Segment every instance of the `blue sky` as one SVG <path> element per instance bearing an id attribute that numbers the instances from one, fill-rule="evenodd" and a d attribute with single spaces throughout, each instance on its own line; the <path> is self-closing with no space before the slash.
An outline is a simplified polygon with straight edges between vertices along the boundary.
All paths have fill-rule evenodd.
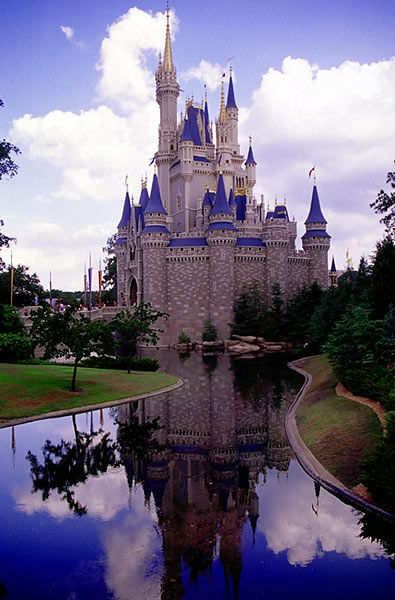
<path id="1" fill-rule="evenodd" d="M 254 153 L 258 163 L 256 191 L 273 205 L 275 196 L 287 198 L 288 211 L 298 219 L 298 236 L 302 236 L 311 193 L 308 169 L 316 163 L 319 193 L 338 267 L 342 268 L 347 247 L 356 265 L 361 254 L 370 255 L 383 230 L 369 206 L 393 166 L 395 143 L 395 69 L 393 31 L 395 4 L 389 1 L 296 1 L 193 2 L 180 0 L 169 3 L 172 13 L 173 53 L 183 94 L 178 106 L 181 111 L 186 95 L 202 98 L 204 81 L 208 82 L 210 115 L 214 120 L 219 105 L 219 73 L 227 67 L 227 59 L 233 57 L 236 99 L 240 110 L 240 139 L 245 153 L 249 134 L 253 135 Z M 2 6 L 2 35 L 0 41 L 0 96 L 6 105 L 0 112 L 0 135 L 15 142 L 21 149 L 19 176 L 0 184 L 0 216 L 6 223 L 4 231 L 19 238 L 13 251 L 16 262 L 29 264 L 47 286 L 49 269 L 53 270 L 53 285 L 65 289 L 81 288 L 83 268 L 90 251 L 96 267 L 103 245 L 118 223 L 124 196 L 124 176 L 128 172 L 132 192 L 138 196 L 140 176 L 146 171 L 156 145 L 158 117 L 153 80 L 157 51 L 164 43 L 164 1 L 139 2 L 135 5 L 122 0 L 15 0 Z M 9 262 L 9 251 L 5 250 L 2 257 Z"/>

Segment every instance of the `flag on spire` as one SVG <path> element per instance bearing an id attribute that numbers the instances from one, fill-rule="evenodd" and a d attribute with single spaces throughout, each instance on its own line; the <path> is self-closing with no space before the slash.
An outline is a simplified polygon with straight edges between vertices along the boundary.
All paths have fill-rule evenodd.
<path id="1" fill-rule="evenodd" d="M 315 172 L 315 167 L 314 165 L 312 169 L 310 169 L 309 174 L 309 178 L 310 178 L 312 173 L 313 173 L 314 170 Z"/>

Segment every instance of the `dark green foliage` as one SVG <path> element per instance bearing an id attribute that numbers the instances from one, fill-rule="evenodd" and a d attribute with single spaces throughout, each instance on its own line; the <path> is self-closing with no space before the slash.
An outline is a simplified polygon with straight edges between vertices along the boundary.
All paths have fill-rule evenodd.
<path id="1" fill-rule="evenodd" d="M 378 242 L 376 246 L 376 253 L 372 270 L 371 279 L 370 294 L 376 318 L 383 318 L 388 311 L 391 305 L 395 307 L 395 243 L 389 236 L 383 240 Z"/>
<path id="2" fill-rule="evenodd" d="M 371 206 L 377 214 L 382 214 L 385 216 L 379 221 L 384 224 L 386 228 L 386 232 L 390 235 L 395 235 L 395 192 L 386 193 L 384 190 L 381 190 L 378 195 L 375 201 L 369 205 Z M 395 190 L 395 172 L 388 172 L 386 182 L 390 184 L 391 188 Z"/>
<path id="3" fill-rule="evenodd" d="M 259 283 L 255 279 L 250 286 L 243 285 L 242 291 L 239 297 L 236 301 L 233 308 L 234 314 L 234 322 L 231 326 L 232 334 L 243 335 L 260 335 L 262 330 L 263 322 L 266 314 L 265 305 L 263 298 L 263 292 Z"/>
<path id="4" fill-rule="evenodd" d="M 362 481 L 369 489 L 378 502 L 392 510 L 395 505 L 395 411 L 392 411 L 387 414 L 386 421 L 386 433 L 375 447 L 372 453 L 363 463 L 363 474 Z"/>
<path id="5" fill-rule="evenodd" d="M 57 312 L 53 313 L 44 305 L 31 315 L 32 322 L 31 337 L 34 344 L 44 347 L 44 359 L 58 357 L 73 358 L 74 362 L 71 390 L 76 392 L 76 379 L 77 367 L 83 358 L 88 358 L 92 352 L 110 354 L 114 347 L 114 341 L 111 332 L 107 326 L 100 321 L 92 322 L 82 314 L 77 312 L 76 307 L 67 306 L 63 313 Z"/>
<path id="6" fill-rule="evenodd" d="M 181 344 L 188 344 L 191 342 L 191 338 L 183 331 L 182 330 L 178 336 L 178 343 Z"/>
<path id="7" fill-rule="evenodd" d="M 17 154 L 21 153 L 20 152 L 19 148 L 4 139 L 0 143 L 0 180 L 5 176 L 11 178 L 16 175 L 19 167 L 14 162 L 11 157 L 12 153 Z M 4 106 L 3 102 L 0 98 L 0 107 Z"/>
<path id="8" fill-rule="evenodd" d="M 120 356 L 115 357 L 104 355 L 103 356 L 91 357 L 84 359 L 81 363 L 81 367 L 87 367 L 122 370 L 127 370 L 129 365 L 129 358 Z M 158 360 L 150 358 L 143 358 L 131 357 L 131 370 L 136 371 L 147 371 L 154 372 L 158 370 L 160 365 Z"/>
<path id="9" fill-rule="evenodd" d="M 168 319 L 167 313 L 153 309 L 150 303 L 142 302 L 131 311 L 122 311 L 117 313 L 111 324 L 112 331 L 116 333 L 115 337 L 118 348 L 122 348 L 123 352 L 129 358 L 128 367 L 128 373 L 130 373 L 131 367 L 131 359 L 136 350 L 137 344 L 141 344 L 156 345 L 159 339 L 159 335 L 163 330 L 153 327 L 159 319 Z"/>
<path id="10" fill-rule="evenodd" d="M 107 239 L 107 245 L 102 250 L 108 256 L 104 259 L 103 286 L 104 291 L 102 295 L 103 302 L 110 303 L 116 300 L 117 294 L 116 292 L 117 288 L 117 262 L 115 253 L 116 233 Z"/>
<path id="11" fill-rule="evenodd" d="M 24 333 L 25 329 L 22 321 L 20 317 L 19 312 L 15 307 L 7 304 L 0 304 L 0 333 Z"/>
<path id="12" fill-rule="evenodd" d="M 308 338 L 311 320 L 314 313 L 315 309 L 321 305 L 323 293 L 321 288 L 316 281 L 310 286 L 303 286 L 288 305 L 286 318 L 287 322 L 286 338 L 298 345 L 305 343 Z"/>
<path id="13" fill-rule="evenodd" d="M 211 342 L 216 341 L 217 339 L 217 330 L 211 319 L 211 317 L 206 318 L 203 323 L 202 341 Z"/>
<path id="14" fill-rule="evenodd" d="M 23 333 L 0 333 L 0 362 L 12 362 L 26 359 L 32 356 L 32 350 L 33 348 L 31 340 Z"/>
<path id="15" fill-rule="evenodd" d="M 36 294 L 39 298 L 43 298 L 43 289 L 37 274 L 28 274 L 29 267 L 23 265 L 19 265 L 14 268 L 13 304 L 18 307 L 33 305 Z M 0 273 L 0 303 L 7 304 L 10 302 L 11 281 L 9 268 Z"/>

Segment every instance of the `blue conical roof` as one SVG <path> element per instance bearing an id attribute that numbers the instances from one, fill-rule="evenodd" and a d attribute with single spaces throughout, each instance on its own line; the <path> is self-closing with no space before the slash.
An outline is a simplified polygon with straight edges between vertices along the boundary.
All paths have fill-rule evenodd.
<path id="1" fill-rule="evenodd" d="M 206 143 L 212 143 L 209 127 L 209 119 L 208 104 L 206 99 L 205 104 L 204 111 L 205 131 Z"/>
<path id="2" fill-rule="evenodd" d="M 237 205 L 234 194 L 233 189 L 231 188 L 229 196 L 229 201 L 228 203 L 230 207 L 237 206 Z"/>
<path id="3" fill-rule="evenodd" d="M 336 268 L 335 264 L 334 255 L 332 258 L 332 262 L 330 272 L 336 272 Z"/>
<path id="4" fill-rule="evenodd" d="M 155 173 L 154 175 L 152 183 L 151 191 L 148 202 L 144 210 L 144 214 L 153 213 L 160 213 L 167 214 L 167 213 L 162 203 L 159 187 L 157 175 Z"/>
<path id="5" fill-rule="evenodd" d="M 181 142 L 186 141 L 193 141 L 189 118 L 185 117 L 183 131 L 180 140 Z"/>
<path id="6" fill-rule="evenodd" d="M 207 206 L 211 207 L 213 203 L 213 194 L 207 189 L 205 193 L 202 206 Z"/>
<path id="7" fill-rule="evenodd" d="M 223 214 L 227 214 L 232 215 L 232 211 L 229 207 L 226 195 L 223 177 L 222 173 L 220 173 L 218 181 L 217 190 L 216 192 L 214 204 L 210 212 L 210 215 Z"/>
<path id="8" fill-rule="evenodd" d="M 253 154 L 252 145 L 250 145 L 249 148 L 249 150 L 246 162 L 244 163 L 247 164 L 257 164 L 254 158 Z"/>
<path id="9" fill-rule="evenodd" d="M 228 90 L 228 94 L 227 99 L 226 108 L 237 108 L 234 92 L 232 75 L 230 75 Z"/>
<path id="10" fill-rule="evenodd" d="M 318 194 L 317 187 L 318 186 L 314 185 L 313 190 L 311 202 L 310 209 L 308 216 L 304 224 L 315 223 L 327 223 L 322 213 L 321 209 Z"/>
<path id="11" fill-rule="evenodd" d="M 149 199 L 148 191 L 146 187 L 142 187 L 140 196 L 139 201 L 139 203 L 142 209 L 142 211 L 144 211 L 148 203 Z"/>
<path id="12" fill-rule="evenodd" d="M 128 191 L 127 190 L 125 197 L 125 199 L 121 219 L 118 225 L 118 227 L 127 227 L 129 222 L 130 222 L 131 212 L 130 200 Z"/>

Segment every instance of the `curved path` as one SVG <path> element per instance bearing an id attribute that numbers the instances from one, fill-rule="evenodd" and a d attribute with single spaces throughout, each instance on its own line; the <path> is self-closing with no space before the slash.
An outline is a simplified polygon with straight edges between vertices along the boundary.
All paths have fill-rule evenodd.
<path id="1" fill-rule="evenodd" d="M 48 412 L 40 415 L 8 420 L 0 422 L 0 428 L 2 428 L 40 420 L 77 414 L 110 407 L 131 402 L 137 401 L 142 399 L 149 398 L 175 390 L 184 385 L 184 381 L 179 377 L 177 377 L 177 382 L 170 386 L 148 393 L 102 403 Z"/>
<path id="2" fill-rule="evenodd" d="M 372 512 L 392 521 L 395 521 L 395 516 L 380 508 L 368 502 L 352 491 L 325 469 L 308 448 L 302 439 L 299 433 L 296 422 L 296 411 L 306 392 L 312 381 L 312 376 L 298 365 L 299 360 L 288 363 L 289 367 L 303 376 L 305 380 L 294 401 L 290 407 L 285 417 L 285 423 L 286 435 L 299 463 L 308 475 L 323 486 L 326 489 L 337 496 L 346 503 L 350 504 L 367 512 Z"/>

